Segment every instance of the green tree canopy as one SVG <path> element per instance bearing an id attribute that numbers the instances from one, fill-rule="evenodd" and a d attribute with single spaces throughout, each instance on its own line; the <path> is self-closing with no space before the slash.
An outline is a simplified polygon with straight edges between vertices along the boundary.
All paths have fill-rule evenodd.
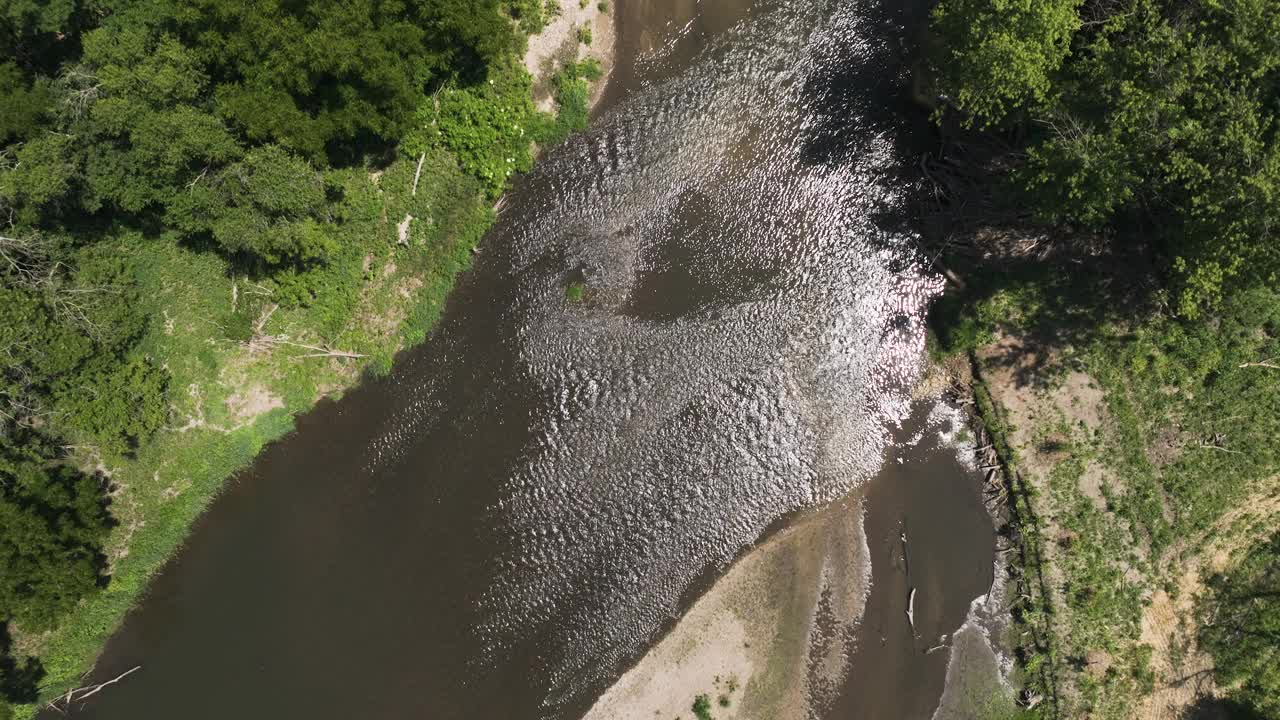
<path id="1" fill-rule="evenodd" d="M 48 267 L 33 263 L 34 280 L 0 273 L 0 436 L 22 427 L 41 426 L 60 431 L 111 452 L 123 452 L 147 438 L 162 425 L 166 414 L 167 373 L 132 352 L 133 345 L 142 332 L 145 321 L 132 309 L 136 299 L 121 259 L 86 252 L 83 270 L 70 277 L 59 276 Z M 18 257 L 13 248 L 7 248 L 10 257 Z"/>
<path id="2" fill-rule="evenodd" d="M 1074 17 L 1078 3 L 999 0 L 942 0 L 934 19 L 942 50 L 936 63 L 944 89 L 975 122 L 999 121 L 1019 112 L 1032 117 L 1028 159 L 1016 178 L 1044 219 L 1098 226 L 1138 213 L 1146 219 L 1176 288 L 1180 312 L 1189 316 L 1220 301 L 1225 288 L 1280 282 L 1280 126 L 1280 0 L 1224 0 L 1208 3 L 1185 3 L 1172 0 L 1132 0 L 1084 5 L 1084 23 Z"/>
<path id="3" fill-rule="evenodd" d="M 0 147 L 13 140 L 28 137 L 37 129 L 41 116 L 47 112 L 52 102 L 51 82 L 46 78 L 28 78 L 14 61 L 0 62 Z"/>
<path id="4" fill-rule="evenodd" d="M 934 30 L 948 41 L 936 62 L 942 87 L 971 122 L 982 124 L 998 123 L 1013 113 L 1045 103 L 1053 89 L 1052 77 L 1059 70 L 1069 51 L 1071 38 L 1081 24 L 1078 9 L 1083 0 L 946 0 L 935 8 L 933 16 Z"/>
<path id="5" fill-rule="evenodd" d="M 326 225 L 326 189 L 322 176 L 305 161 L 276 146 L 266 146 L 252 151 L 242 160 L 227 167 L 180 196 L 171 209 L 171 221 L 186 232 L 208 232 L 221 247 L 232 253 L 243 253 L 269 265 L 304 263 L 323 259 L 333 248 L 330 230 Z"/>
<path id="6" fill-rule="evenodd" d="M 103 565 L 100 548 L 109 526 L 99 480 L 64 465 L 52 464 L 36 451 L 43 443 L 28 436 L 21 447 L 0 435 L 0 620 L 15 620 L 23 627 L 35 631 L 50 627 L 54 620 L 97 586 Z"/>
<path id="7" fill-rule="evenodd" d="M 274 142 L 316 161 L 323 161 L 330 151 L 348 149 L 352 141 L 374 137 L 389 143 L 398 140 L 409 125 L 424 90 L 431 84 L 459 74 L 473 82 L 483 76 L 486 65 L 514 47 L 516 36 L 495 0 L 374 0 L 367 2 L 332 0 L 298 3 L 275 0 L 253 3 L 223 0 L 196 0 L 175 11 L 174 22 L 215 80 L 218 112 L 254 142 Z"/>
<path id="8" fill-rule="evenodd" d="M 83 117 L 72 119 L 71 132 L 83 138 L 85 207 L 92 212 L 109 203 L 131 213 L 172 202 L 199 173 L 237 158 L 242 149 L 221 120 L 205 108 L 204 94 L 208 80 L 195 54 L 172 36 L 152 33 L 143 28 L 110 26 L 89 33 L 85 40 L 84 71 L 76 77 L 82 84 L 71 91 L 88 95 L 92 101 Z"/>

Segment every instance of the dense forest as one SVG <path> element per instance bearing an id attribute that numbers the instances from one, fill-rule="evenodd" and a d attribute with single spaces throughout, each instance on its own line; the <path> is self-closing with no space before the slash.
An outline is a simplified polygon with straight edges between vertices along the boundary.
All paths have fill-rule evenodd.
<path id="1" fill-rule="evenodd" d="M 181 485 L 118 505 L 119 480 L 107 469 L 182 457 L 211 496 L 222 478 L 285 426 L 277 420 L 261 430 L 252 416 L 235 426 L 235 387 L 270 373 L 283 398 L 268 405 L 301 410 L 324 390 L 324 374 L 299 368 L 299 358 L 373 358 L 384 367 L 397 345 L 397 316 L 420 340 L 510 176 L 531 166 L 533 142 L 555 142 L 585 124 L 586 81 L 600 73 L 595 63 L 570 64 L 554 79 L 561 115 L 536 112 L 521 57 L 527 34 L 539 30 L 554 4 L 527 0 L 270 0 L 250 4 L 233 0 L 5 0 L 0 9 L 0 717 L 9 717 L 10 705 L 33 702 L 52 661 L 63 682 L 71 679 L 203 502 L 172 503 Z M 122 584 L 120 600 L 73 631 L 63 658 L 42 637 L 88 596 Z M 106 538 L 145 502 L 174 507 L 128 523 L 157 533 L 129 556 L 107 557 Z M 402 294 L 422 297 L 400 312 L 366 285 L 401 280 L 395 265 L 418 273 L 401 283 Z M 211 403 L 203 396 L 220 388 L 228 401 Z M 226 409 L 220 426 L 205 408 Z M 386 328 L 368 321 L 391 315 Z M 42 658 L 26 657 L 44 642 Z"/>
<path id="2" fill-rule="evenodd" d="M 1019 572 L 1060 579 L 1043 597 L 1030 590 L 1015 612 L 1023 629 L 1019 652 L 1031 702 L 1045 717 L 1134 717 L 1137 702 L 1157 688 L 1150 643 L 1140 641 L 1143 609 L 1158 591 L 1174 599 L 1187 563 L 1214 564 L 1205 551 L 1216 547 L 1230 563 L 1206 578 L 1189 631 L 1177 630 L 1176 652 L 1165 658 L 1189 683 L 1198 672 L 1187 659 L 1200 650 L 1211 653 L 1219 692 L 1244 717 L 1280 718 L 1280 604 L 1275 596 L 1280 565 L 1274 517 L 1259 516 L 1280 472 L 1280 130 L 1280 3 L 1275 0 L 939 0 L 926 47 L 945 149 L 931 167 L 952 229 L 969 228 L 982 261 L 966 263 L 970 284 L 939 304 L 939 343 L 943 352 L 980 352 L 1005 332 L 1026 338 L 1060 365 L 1041 376 L 1084 373 L 1096 382 L 1106 397 L 1104 425 L 1082 428 L 1063 423 L 1044 429 L 1047 456 L 1058 458 L 1049 478 L 1028 492 L 1025 506 L 1053 516 L 1053 538 L 1043 517 L 1026 520 L 1019 529 L 1023 544 L 1052 544 L 1053 568 L 1038 568 L 1039 549 Z M 1111 478 L 1099 508 L 1076 487 L 1090 466 Z"/>
<path id="3" fill-rule="evenodd" d="M 1208 3 L 1155 0 L 1047 0 L 1043 2 L 951 0 L 940 5 L 934 24 L 948 46 L 938 67 L 942 89 L 971 125 L 1018 126 L 1026 132 L 1012 184 L 1043 219 L 1095 227 L 1141 219 L 1152 236 L 1171 282 L 1178 314 L 1192 318 L 1236 287 L 1280 283 L 1280 244 L 1275 241 L 1280 213 L 1280 6 L 1273 0 L 1231 0 Z"/>

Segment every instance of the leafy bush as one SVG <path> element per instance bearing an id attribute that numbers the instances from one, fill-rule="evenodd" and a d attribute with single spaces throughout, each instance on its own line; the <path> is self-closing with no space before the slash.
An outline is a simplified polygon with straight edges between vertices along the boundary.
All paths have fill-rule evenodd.
<path id="1" fill-rule="evenodd" d="M 115 454 L 122 453 L 145 441 L 164 424 L 167 417 L 166 395 L 169 375 L 145 359 L 134 357 L 121 364 L 111 357 L 91 360 L 69 381 L 58 385 L 54 396 L 58 410 L 66 417 L 60 424 L 74 435 L 80 435 L 98 444 L 102 450 Z"/>
<path id="2" fill-rule="evenodd" d="M 589 82 L 599 79 L 603 73 L 602 67 L 597 60 L 589 58 L 580 62 L 567 64 L 553 76 L 552 80 L 558 111 L 555 117 L 549 121 L 544 121 L 539 128 L 536 138 L 538 142 L 553 145 L 564 141 L 573 133 L 586 129 L 589 118 Z"/>
<path id="3" fill-rule="evenodd" d="M 711 702 L 708 695 L 702 694 L 696 697 L 691 707 L 693 713 L 698 720 L 712 720 L 712 716 L 710 711 L 711 707 Z"/>
<path id="4" fill-rule="evenodd" d="M 550 13 L 546 11 L 547 5 L 543 0 L 507 0 L 507 11 L 517 22 L 522 33 L 529 35 L 535 35 L 541 32 L 545 27 Z"/>
<path id="5" fill-rule="evenodd" d="M 463 87 L 451 86 L 444 88 L 420 105 L 417 118 L 418 126 L 404 139 L 403 150 L 414 157 L 439 146 L 455 154 L 463 171 L 481 180 L 490 196 L 498 197 L 512 174 L 529 171 L 532 166 L 531 142 L 535 139 L 532 130 L 538 125 L 537 114 L 531 99 L 532 80 L 515 57 L 491 66 L 488 79 L 477 85 Z"/>
<path id="6" fill-rule="evenodd" d="M 228 166 L 209 180 L 195 184 L 190 191 L 171 202 L 168 216 L 171 223 L 189 233 L 207 232 L 226 252 L 247 256 L 263 266 L 297 265 L 323 260 L 335 247 L 330 229 L 326 224 L 326 189 L 322 176 L 305 161 L 276 146 L 268 145 L 251 151 L 241 160 Z"/>

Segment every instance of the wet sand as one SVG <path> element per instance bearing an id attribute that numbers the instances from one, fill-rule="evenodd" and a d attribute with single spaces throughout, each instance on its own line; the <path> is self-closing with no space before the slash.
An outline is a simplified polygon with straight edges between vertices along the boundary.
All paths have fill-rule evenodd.
<path id="1" fill-rule="evenodd" d="M 572 0 L 565 0 L 560 4 L 561 10 L 539 34 L 529 38 L 523 64 L 535 80 L 534 99 L 539 109 L 551 112 L 554 108 L 551 80 L 556 71 L 565 64 L 592 58 L 600 62 L 603 73 L 602 80 L 593 83 L 588 105 L 594 107 L 602 97 L 614 65 L 616 35 L 614 25 L 615 11 L 610 4 L 609 12 L 601 11 L 599 3 L 593 0 L 584 7 Z M 580 28 L 590 28 L 592 43 L 588 45 L 580 42 L 578 34 Z"/>
<path id="2" fill-rule="evenodd" d="M 825 637 L 846 635 L 860 615 L 866 590 L 866 551 L 858 499 L 851 498 L 798 521 L 746 555 L 695 604 L 668 635 L 592 707 L 585 720 L 646 720 L 687 716 L 697 696 L 707 694 L 718 720 L 745 718 L 799 719 L 807 716 L 808 659 L 817 657 L 818 672 L 834 683 L 842 675 L 845 655 L 842 643 L 825 643 Z M 826 627 L 822 620 L 838 617 L 839 628 Z M 728 707 L 719 704 L 722 696 L 728 700 Z"/>
<path id="3" fill-rule="evenodd" d="M 598 701 L 585 720 L 635 720 L 686 716 L 698 694 L 708 694 L 717 720 L 806 718 L 815 710 L 823 718 L 890 720 L 932 717 L 948 682 L 961 697 L 980 692 L 994 679 L 980 671 L 994 664 L 980 627 L 967 621 L 971 601 L 992 589 L 993 528 L 981 500 L 978 474 L 958 461 L 956 448 L 939 438 L 948 427 L 940 413 L 928 420 L 926 402 L 901 432 L 879 476 L 846 500 L 803 518 L 748 553 L 690 609 L 665 638 Z M 947 673 L 953 645 L 964 652 L 950 678 Z M 961 703 L 953 697 L 944 716 L 963 717 Z M 728 708 L 716 703 L 721 694 L 730 699 Z"/>

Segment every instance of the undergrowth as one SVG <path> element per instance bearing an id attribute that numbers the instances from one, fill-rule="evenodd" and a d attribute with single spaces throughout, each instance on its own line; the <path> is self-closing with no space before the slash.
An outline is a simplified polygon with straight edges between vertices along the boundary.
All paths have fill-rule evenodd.
<path id="1" fill-rule="evenodd" d="M 457 274 L 469 266 L 472 250 L 495 218 L 490 204 L 512 176 L 532 167 L 531 143 L 558 142 L 586 126 L 587 81 L 601 75 L 594 60 L 566 67 L 555 79 L 562 111 L 554 118 L 533 109 L 529 76 L 515 58 L 492 69 L 489 83 L 463 89 L 447 88 L 423 102 L 419 128 L 404 139 L 399 156 L 386 167 L 333 170 L 324 178 L 330 194 L 341 199 L 333 208 L 339 250 L 330 262 L 265 279 L 240 276 L 226 257 L 191 248 L 167 238 L 125 233 L 94 246 L 97 253 L 128 246 L 145 317 L 151 318 L 139 350 L 171 373 L 169 425 L 136 452 L 79 458 L 84 464 L 104 466 L 118 491 L 111 509 L 117 523 L 104 548 L 111 561 L 109 584 L 77 605 L 51 632 L 38 636 L 15 633 L 14 649 L 38 659 L 44 670 L 37 687 L 42 702 L 74 686 L 145 589 L 148 581 L 179 548 L 193 522 L 236 472 L 247 466 L 264 447 L 292 430 L 294 416 L 309 409 L 321 396 L 335 396 L 366 373 L 386 373 L 399 349 L 424 341 L 442 313 Z M 351 358 L 302 357 L 310 352 L 295 345 L 258 343 L 264 336 L 349 353 Z M 15 706 L 17 718 L 33 718 L 38 705 Z M 400 242 L 398 225 L 409 217 L 406 241 Z M 538 25 L 532 15 L 518 15 L 522 24 Z M 539 6 L 526 2 L 521 13 Z"/>
<path id="2" fill-rule="evenodd" d="M 1158 294 L 1133 293 L 1134 284 L 1109 273 L 1040 264 L 973 279 L 966 292 L 945 299 L 935 310 L 936 355 L 974 352 L 1012 334 L 1032 349 L 1033 365 L 1020 380 L 1036 390 L 1052 390 L 1068 370 L 1086 374 L 1102 389 L 1105 418 L 1100 427 L 1083 427 L 1052 416 L 1026 430 L 1054 464 L 1044 477 L 1023 478 L 1003 413 L 980 380 L 973 388 L 977 407 L 1012 477 L 1011 500 L 1020 551 L 1017 573 L 1023 578 L 1014 612 L 1021 670 L 1030 692 L 1064 704 L 1045 706 L 1045 716 L 1127 718 L 1158 681 L 1151 667 L 1151 649 L 1139 641 L 1143 603 L 1181 568 L 1177 558 L 1196 553 L 1217 521 L 1280 468 L 1280 381 L 1267 363 L 1280 356 L 1280 293 L 1263 287 L 1227 298 L 1213 315 L 1192 322 L 1168 313 Z M 1085 472 L 1102 473 L 1101 497 L 1087 497 L 1080 491 Z M 1089 668 L 1085 656 L 1103 651 L 1108 663 Z M 1060 586 L 1036 586 L 1050 575 L 1060 579 Z M 1051 544 L 1054 568 L 1045 567 L 1045 549 Z M 1052 518 L 1054 536 L 1046 535 L 1045 518 Z"/>

